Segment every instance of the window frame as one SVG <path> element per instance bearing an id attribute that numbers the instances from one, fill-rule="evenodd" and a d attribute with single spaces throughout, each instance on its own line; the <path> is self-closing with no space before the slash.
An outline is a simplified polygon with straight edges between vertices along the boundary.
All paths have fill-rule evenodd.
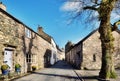
<path id="1" fill-rule="evenodd" d="M 36 63 L 36 54 L 26 54 L 26 62 L 29 63 Z"/>
<path id="2" fill-rule="evenodd" d="M 32 34 L 31 30 L 27 28 L 25 28 L 25 36 L 29 38 L 31 38 L 31 34 Z"/>

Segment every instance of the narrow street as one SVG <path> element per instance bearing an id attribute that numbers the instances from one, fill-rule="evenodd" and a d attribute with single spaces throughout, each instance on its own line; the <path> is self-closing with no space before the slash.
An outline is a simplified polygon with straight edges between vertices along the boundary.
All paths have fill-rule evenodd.
<path id="1" fill-rule="evenodd" d="M 76 74 L 70 65 L 69 65 L 63 61 L 60 61 L 58 62 L 53 66 L 52 67 L 43 69 L 39 71 L 33 73 L 29 75 L 13 81 L 81 81 Z"/>

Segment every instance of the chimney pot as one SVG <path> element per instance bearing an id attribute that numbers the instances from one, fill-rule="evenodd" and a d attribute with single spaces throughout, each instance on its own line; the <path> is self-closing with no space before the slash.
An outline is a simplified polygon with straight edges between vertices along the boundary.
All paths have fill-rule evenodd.
<path id="1" fill-rule="evenodd" d="M 1 1 L 0 4 L 0 8 L 4 10 L 5 11 L 6 11 L 6 7 Z"/>

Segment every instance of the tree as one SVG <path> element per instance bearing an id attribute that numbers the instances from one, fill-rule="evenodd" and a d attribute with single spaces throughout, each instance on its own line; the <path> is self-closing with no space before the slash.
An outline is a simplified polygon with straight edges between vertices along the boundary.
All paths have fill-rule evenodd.
<path id="1" fill-rule="evenodd" d="M 97 12 L 98 14 L 98 16 L 97 17 L 100 23 L 99 27 L 98 31 L 99 29 L 101 43 L 102 53 L 102 62 L 101 69 L 99 73 L 99 78 L 106 80 L 110 78 L 115 78 L 116 76 L 114 65 L 113 56 L 114 50 L 114 46 L 113 41 L 114 43 L 114 38 L 112 32 L 116 30 L 120 24 L 120 20 L 119 20 L 116 22 L 112 24 L 111 23 L 110 19 L 111 17 L 111 13 L 115 13 L 116 11 L 116 13 L 120 12 L 120 0 L 67 0 L 67 2 L 72 2 L 77 3 L 75 2 L 79 3 L 79 4 L 76 9 L 76 13 L 75 10 L 72 16 L 73 19 L 77 18 L 81 15 L 82 15 L 83 12 Z M 89 13 L 88 16 L 92 15 L 93 14 Z"/>

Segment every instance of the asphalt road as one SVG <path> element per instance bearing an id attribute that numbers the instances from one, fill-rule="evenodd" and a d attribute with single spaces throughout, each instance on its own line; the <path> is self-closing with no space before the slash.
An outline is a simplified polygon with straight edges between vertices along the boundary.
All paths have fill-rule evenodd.
<path id="1" fill-rule="evenodd" d="M 14 80 L 15 81 L 81 81 L 76 74 L 73 69 L 70 65 L 63 61 L 60 61 L 58 62 L 54 65 L 52 67 L 43 69 L 39 71 L 33 73 L 27 76 Z"/>

